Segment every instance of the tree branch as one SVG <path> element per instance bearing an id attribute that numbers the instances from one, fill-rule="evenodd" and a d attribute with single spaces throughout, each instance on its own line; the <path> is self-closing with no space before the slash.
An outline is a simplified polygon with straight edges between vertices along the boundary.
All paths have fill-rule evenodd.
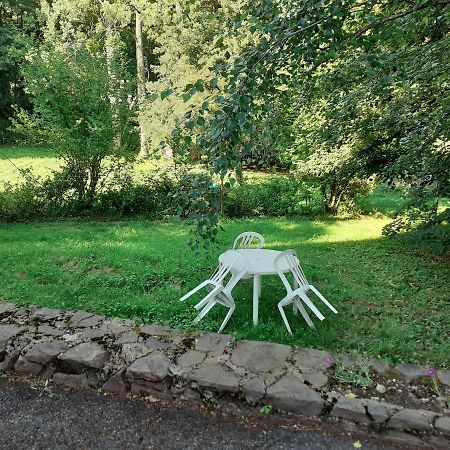
<path id="1" fill-rule="evenodd" d="M 352 38 L 358 38 L 371 29 L 394 20 L 404 17 L 420 10 L 428 8 L 433 7 L 445 6 L 450 4 L 450 0 L 440 0 L 433 2 L 427 0 L 422 3 L 418 4 L 411 8 L 392 15 L 384 18 L 376 22 L 367 25 L 353 34 Z"/>

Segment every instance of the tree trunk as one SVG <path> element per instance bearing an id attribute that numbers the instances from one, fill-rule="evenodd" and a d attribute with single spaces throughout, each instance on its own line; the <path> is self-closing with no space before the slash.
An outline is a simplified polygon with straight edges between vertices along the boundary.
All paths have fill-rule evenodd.
<path id="1" fill-rule="evenodd" d="M 137 7 L 135 10 L 135 35 L 136 51 L 137 73 L 137 91 L 139 114 L 140 115 L 146 94 L 146 86 L 145 81 L 146 81 L 144 60 L 143 53 L 143 42 L 142 29 L 141 14 Z M 142 119 L 139 115 L 140 143 L 140 155 L 144 157 L 148 156 L 148 149 Z"/>
<path id="2" fill-rule="evenodd" d="M 331 194 L 327 195 L 325 184 L 321 186 L 322 199 L 324 210 L 325 212 L 333 214 L 337 214 L 340 204 L 341 200 L 344 190 L 336 181 L 333 181 L 330 186 L 330 193 Z"/>
<path id="3" fill-rule="evenodd" d="M 114 151 L 119 150 L 122 144 L 122 140 L 120 123 L 119 100 L 120 102 L 119 93 L 119 83 L 117 77 L 116 70 L 114 66 L 116 57 L 115 52 L 115 45 L 116 35 L 113 24 L 109 18 L 103 15 L 103 21 L 105 28 L 105 48 L 108 77 L 108 96 L 111 107 L 113 132 L 114 139 L 113 146 Z"/>

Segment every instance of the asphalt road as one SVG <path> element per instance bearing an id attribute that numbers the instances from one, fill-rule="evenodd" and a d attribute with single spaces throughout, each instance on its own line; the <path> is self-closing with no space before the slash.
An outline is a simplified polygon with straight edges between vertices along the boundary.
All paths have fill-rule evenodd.
<path id="1" fill-rule="evenodd" d="M 0 449 L 59 449 L 187 449 L 303 449 L 352 450 L 354 441 L 359 440 L 363 450 L 390 449 L 360 436 L 317 429 L 317 424 L 307 425 L 289 419 L 270 416 L 253 415 L 245 417 L 199 406 L 152 403 L 128 398 L 102 395 L 86 392 L 67 392 L 53 388 L 49 389 L 37 388 L 25 383 L 4 378 L 0 376 Z"/>

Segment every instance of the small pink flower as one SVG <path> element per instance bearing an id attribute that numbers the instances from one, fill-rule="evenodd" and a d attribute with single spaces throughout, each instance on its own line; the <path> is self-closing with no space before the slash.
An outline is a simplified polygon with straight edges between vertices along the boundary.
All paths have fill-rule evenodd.
<path id="1" fill-rule="evenodd" d="M 433 377 L 436 376 L 437 370 L 435 368 L 431 368 L 426 371 L 425 375 L 429 377 Z"/>
<path id="2" fill-rule="evenodd" d="M 332 355 L 328 355 L 327 357 L 326 355 L 325 361 L 329 364 L 333 364 L 334 360 Z"/>

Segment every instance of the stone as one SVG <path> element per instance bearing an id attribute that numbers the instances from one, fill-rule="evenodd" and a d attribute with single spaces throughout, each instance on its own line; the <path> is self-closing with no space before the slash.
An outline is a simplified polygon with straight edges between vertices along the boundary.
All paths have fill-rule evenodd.
<path id="1" fill-rule="evenodd" d="M 14 337 L 24 330 L 24 327 L 22 327 L 15 325 L 9 324 L 3 325 L 5 324 L 0 324 L 0 344 L 3 342 L 7 342 L 13 337 Z"/>
<path id="2" fill-rule="evenodd" d="M 266 391 L 266 386 L 263 378 L 258 376 L 244 380 L 242 387 L 245 399 L 249 402 L 256 403 L 261 400 L 264 396 Z"/>
<path id="3" fill-rule="evenodd" d="M 153 325 L 144 325 L 140 327 L 140 329 L 141 333 L 146 334 L 152 336 L 169 336 L 173 333 L 173 329 L 169 327 L 156 324 L 151 324 Z"/>
<path id="4" fill-rule="evenodd" d="M 399 411 L 389 420 L 388 425 L 389 428 L 399 429 L 404 430 L 427 431 L 431 430 L 431 425 L 435 417 L 440 414 L 434 412 L 425 410 L 404 409 Z"/>
<path id="5" fill-rule="evenodd" d="M 423 366 L 415 364 L 400 364 L 402 365 L 397 365 L 395 369 L 400 373 L 400 375 L 404 377 L 407 381 L 411 381 L 426 376 L 427 368 Z"/>
<path id="6" fill-rule="evenodd" d="M 346 353 L 341 353 L 337 355 L 336 359 L 342 367 L 348 368 L 355 367 L 359 364 L 356 357 L 350 354 Z"/>
<path id="7" fill-rule="evenodd" d="M 55 336 L 55 337 L 64 335 L 64 331 L 48 325 L 46 324 L 41 324 L 43 325 L 39 325 L 38 330 L 37 328 L 38 333 L 44 334 L 46 336 Z"/>
<path id="8" fill-rule="evenodd" d="M 50 321 L 60 317 L 62 314 L 61 310 L 50 308 L 38 308 L 32 313 L 32 318 L 35 319 L 42 321 Z"/>
<path id="9" fill-rule="evenodd" d="M 373 370 L 379 374 L 384 375 L 388 375 L 392 370 L 392 366 L 388 361 L 378 360 L 368 360 L 367 365 L 373 369 Z"/>
<path id="10" fill-rule="evenodd" d="M 134 322 L 130 320 L 117 318 L 114 318 L 109 321 L 105 322 L 102 327 L 102 329 L 117 337 L 126 332 L 129 332 L 134 324 Z"/>
<path id="11" fill-rule="evenodd" d="M 450 435 L 450 416 L 441 416 L 443 417 L 438 417 L 434 425 L 436 430 L 443 433 L 443 434 Z"/>
<path id="12" fill-rule="evenodd" d="M 42 365 L 34 362 L 28 361 L 25 357 L 21 356 L 17 359 L 17 360 L 14 365 L 14 371 L 20 375 L 28 375 L 37 376 L 42 371 L 43 367 Z"/>
<path id="13" fill-rule="evenodd" d="M 333 365 L 333 357 L 327 352 L 313 349 L 303 348 L 295 350 L 293 356 L 293 360 L 295 364 L 298 368 L 304 372 L 311 371 L 324 371 Z"/>
<path id="14" fill-rule="evenodd" d="M 15 304 L 8 302 L 0 302 L 0 317 L 9 315 L 17 310 L 17 306 Z"/>
<path id="15" fill-rule="evenodd" d="M 138 359 L 129 366 L 127 370 L 127 376 L 131 381 L 142 380 L 153 382 L 158 382 L 164 380 L 169 373 L 169 369 L 170 361 L 163 353 L 156 351 L 151 354 Z"/>
<path id="16" fill-rule="evenodd" d="M 369 423 L 370 421 L 369 417 L 367 416 L 363 401 L 357 398 L 351 399 L 345 396 L 341 396 L 343 397 L 339 397 L 331 412 L 331 416 L 337 417 L 353 421 L 359 423 Z"/>
<path id="17" fill-rule="evenodd" d="M 167 342 L 158 340 L 153 338 L 149 338 L 145 340 L 145 344 L 155 350 L 161 350 L 166 349 L 173 348 L 173 346 L 171 342 Z"/>
<path id="18" fill-rule="evenodd" d="M 76 374 L 55 373 L 52 380 L 55 384 L 60 385 L 67 387 L 76 389 L 81 388 L 89 388 L 88 380 L 86 374 L 82 374 L 74 375 Z"/>
<path id="19" fill-rule="evenodd" d="M 137 395 L 148 397 L 153 400 L 160 401 L 168 401 L 172 400 L 172 395 L 166 392 L 168 388 L 167 384 L 163 383 L 148 383 L 150 382 L 142 383 L 134 382 L 131 386 L 131 390 L 132 394 Z"/>
<path id="20" fill-rule="evenodd" d="M 104 392 L 120 393 L 126 393 L 129 389 L 128 383 L 125 381 L 126 367 L 123 367 L 110 378 L 107 382 L 103 384 L 102 388 Z"/>
<path id="21" fill-rule="evenodd" d="M 386 389 L 387 390 L 385 386 L 381 384 L 377 384 L 376 388 L 375 388 L 377 392 L 381 393 L 382 394 L 386 393 Z"/>
<path id="22" fill-rule="evenodd" d="M 128 331 L 121 335 L 114 343 L 114 345 L 130 344 L 137 343 L 139 338 L 138 334 L 134 331 Z"/>
<path id="23" fill-rule="evenodd" d="M 56 370 L 55 368 L 51 366 L 47 366 L 46 368 L 45 366 L 43 372 L 40 373 L 39 377 L 45 379 L 50 380 L 53 376 Z"/>
<path id="24" fill-rule="evenodd" d="M 17 350 L 16 352 L 10 355 L 6 354 L 2 362 L 0 362 L 0 372 L 3 371 L 8 371 L 12 369 L 16 361 L 19 356 L 19 352 Z"/>
<path id="25" fill-rule="evenodd" d="M 206 354 L 195 350 L 190 350 L 180 356 L 177 360 L 177 364 L 183 368 L 186 368 L 199 365 L 200 364 L 205 360 Z"/>
<path id="26" fill-rule="evenodd" d="M 287 374 L 268 388 L 266 392 L 266 401 L 277 408 L 292 412 L 296 412 L 306 416 L 314 416 L 320 414 L 324 406 L 325 402 L 319 394 L 291 374 Z"/>
<path id="27" fill-rule="evenodd" d="M 225 392 L 230 392 L 234 393 L 239 391 L 239 378 L 233 371 L 226 371 L 222 365 L 214 363 L 205 364 L 187 374 L 187 378 L 191 381 L 195 381 L 199 386 L 205 388 L 205 387 L 212 388 Z"/>
<path id="28" fill-rule="evenodd" d="M 450 370 L 442 370 L 438 369 L 436 374 L 439 381 L 443 384 L 447 386 L 450 386 Z"/>
<path id="29" fill-rule="evenodd" d="M 305 372 L 303 375 L 304 380 L 308 382 L 311 386 L 317 389 L 320 389 L 324 387 L 328 384 L 328 378 L 324 373 L 320 372 Z"/>
<path id="30" fill-rule="evenodd" d="M 216 333 L 206 333 L 197 338 L 195 346 L 195 350 L 202 352 L 207 353 L 211 356 L 218 356 L 223 354 L 226 348 L 232 341 L 232 336 L 228 335 L 224 335 Z"/>
<path id="31" fill-rule="evenodd" d="M 358 423 L 369 423 L 374 422 L 379 424 L 385 422 L 398 411 L 401 407 L 393 404 L 381 402 L 369 399 L 350 398 L 345 396 L 338 397 L 338 399 L 331 412 L 331 416 L 339 417 L 345 419 Z"/>
<path id="32" fill-rule="evenodd" d="M 97 326 L 106 318 L 103 316 L 93 314 L 95 313 L 90 313 L 85 311 L 78 311 L 72 315 L 72 325 L 78 328 L 93 327 Z"/>
<path id="33" fill-rule="evenodd" d="M 153 349 L 143 343 L 133 343 L 131 344 L 123 344 L 121 354 L 122 358 L 129 364 L 133 363 L 137 359 L 147 355 L 153 351 Z"/>
<path id="34" fill-rule="evenodd" d="M 80 343 L 59 356 L 59 359 L 66 365 L 75 370 L 92 369 L 100 370 L 102 368 L 109 358 L 109 353 L 95 343 Z"/>
<path id="35" fill-rule="evenodd" d="M 291 351 L 291 347 L 285 345 L 263 342 L 247 341 L 243 340 L 238 343 L 231 356 L 231 363 L 237 366 L 245 367 L 250 372 L 254 373 L 263 372 L 267 372 L 277 368 L 283 367 L 286 365 L 286 361 Z"/>
<path id="36" fill-rule="evenodd" d="M 86 328 L 88 329 L 84 329 L 78 339 L 81 340 L 91 340 L 100 339 L 105 337 L 105 332 L 99 329 L 95 328 L 89 329 L 91 328 Z"/>
<path id="37" fill-rule="evenodd" d="M 55 361 L 59 354 L 67 350 L 68 346 L 67 342 L 61 341 L 53 341 L 49 342 L 44 342 L 36 344 L 30 349 L 26 352 L 25 356 L 27 360 L 44 365 L 48 365 L 54 361 Z"/>

